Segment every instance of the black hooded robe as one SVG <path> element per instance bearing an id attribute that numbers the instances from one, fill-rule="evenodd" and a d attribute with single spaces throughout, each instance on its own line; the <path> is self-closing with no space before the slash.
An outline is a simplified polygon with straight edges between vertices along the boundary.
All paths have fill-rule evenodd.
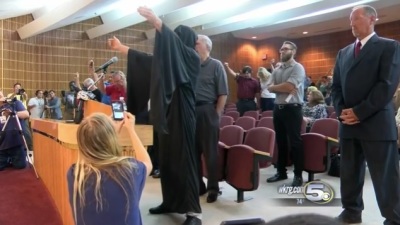
<path id="1" fill-rule="evenodd" d="M 194 49 L 197 38 L 196 34 L 190 27 L 180 26 L 173 31 L 163 24 L 162 31 L 156 33 L 155 47 L 153 56 L 130 49 L 128 53 L 127 100 L 128 111 L 134 114 L 140 112 L 146 107 L 150 95 L 151 99 L 151 109 L 150 116 L 154 129 L 158 132 L 159 144 L 159 160 L 161 175 L 161 184 L 163 200 L 162 207 L 176 213 L 202 213 L 199 201 L 199 183 L 197 179 L 198 161 L 195 149 L 195 130 L 196 126 L 195 109 L 195 95 L 194 90 L 200 67 L 200 58 Z"/>

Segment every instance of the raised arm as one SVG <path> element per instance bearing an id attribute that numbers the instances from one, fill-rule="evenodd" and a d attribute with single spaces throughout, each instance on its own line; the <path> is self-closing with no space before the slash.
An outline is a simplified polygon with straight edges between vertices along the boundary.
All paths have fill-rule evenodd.
<path id="1" fill-rule="evenodd" d="M 224 65 L 227 72 L 229 74 L 236 78 L 238 75 L 238 73 L 237 73 L 230 68 L 228 63 L 226 62 L 225 61 Z"/>
<path id="2" fill-rule="evenodd" d="M 158 32 L 161 32 L 162 24 L 162 20 L 157 16 L 155 14 L 150 8 L 144 7 L 139 7 L 138 10 L 139 14 L 147 19 L 154 27 Z"/>
<path id="3" fill-rule="evenodd" d="M 149 155 L 147 151 L 142 144 L 134 129 L 135 123 L 135 118 L 132 114 L 128 113 L 125 113 L 124 118 L 122 124 L 127 130 L 129 134 L 132 144 L 132 146 L 135 152 L 135 158 L 139 161 L 143 162 L 146 168 L 146 171 L 148 177 L 149 175 L 152 170 L 152 163 Z"/>
<path id="4" fill-rule="evenodd" d="M 83 90 L 82 89 L 80 85 L 79 74 L 77 71 L 74 78 L 76 86 L 79 90 Z"/>
<path id="5" fill-rule="evenodd" d="M 113 37 L 113 38 L 108 39 L 108 46 L 113 50 L 119 51 L 120 52 L 127 56 L 128 54 L 129 47 L 125 45 L 122 44 L 119 39 L 114 36 Z"/>

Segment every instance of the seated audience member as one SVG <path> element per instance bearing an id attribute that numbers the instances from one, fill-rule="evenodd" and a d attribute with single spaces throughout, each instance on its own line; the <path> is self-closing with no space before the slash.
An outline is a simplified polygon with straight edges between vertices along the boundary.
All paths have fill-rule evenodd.
<path id="1" fill-rule="evenodd" d="M 259 77 L 260 81 L 261 92 L 260 103 L 260 107 L 262 111 L 273 110 L 274 106 L 274 103 L 276 95 L 275 93 L 272 93 L 268 91 L 268 87 L 271 75 L 272 74 L 268 72 L 266 68 L 262 67 L 261 66 L 258 70 L 257 76 Z"/>
<path id="2" fill-rule="evenodd" d="M 36 96 L 30 99 L 28 103 L 28 109 L 30 113 L 30 118 L 41 118 L 43 117 L 45 101 L 44 103 L 43 92 L 42 90 L 37 90 L 35 93 Z"/>
<path id="3" fill-rule="evenodd" d="M 115 122 L 109 117 L 102 113 L 94 113 L 82 121 L 79 126 L 77 131 L 78 153 L 78 160 L 68 171 L 67 176 L 69 195 L 69 199 L 76 225 L 122 224 L 127 225 L 142 225 L 139 203 L 146 179 L 152 169 L 151 161 L 149 156 L 134 130 L 135 118 L 129 113 L 125 113 L 123 121 L 119 122 Z M 135 151 L 136 159 L 128 156 L 123 156 L 123 149 L 118 140 L 118 134 L 121 129 L 126 129 L 132 142 L 132 146 Z M 97 136 L 94 138 L 88 138 L 94 135 Z"/>
<path id="4" fill-rule="evenodd" d="M 321 92 L 317 90 L 316 91 L 312 91 L 308 93 L 307 98 L 308 102 L 303 106 L 303 114 L 304 118 L 307 122 L 306 132 L 307 131 L 308 133 L 315 121 L 315 120 L 328 117 L 324 98 Z"/>
<path id="5" fill-rule="evenodd" d="M 266 224 L 263 225 L 341 225 L 343 224 L 330 217 L 316 214 L 306 213 L 308 214 L 301 214 L 285 216 L 266 223 Z"/>
<path id="6" fill-rule="evenodd" d="M 1 134 L 0 147 L 0 170 L 2 170 L 6 167 L 11 164 L 15 168 L 20 169 L 25 168 L 26 164 L 26 153 L 24 149 L 25 148 L 23 140 L 20 134 L 18 122 L 20 123 L 22 129 L 25 129 L 26 125 L 23 120 L 29 118 L 29 112 L 26 110 L 21 101 L 17 100 L 9 103 L 5 102 L 6 99 L 2 91 L 0 91 L 0 110 L 1 114 L 0 119 L 0 130 L 3 129 L 7 119 L 10 118 L 4 130 L 5 132 Z M 10 117 L 12 112 L 15 112 L 18 119 Z"/>
<path id="7" fill-rule="evenodd" d="M 309 86 L 307 89 L 305 97 L 306 95 L 306 99 L 309 92 L 310 93 L 312 91 L 317 91 L 318 89 L 318 88 L 314 86 Z M 306 101 L 308 101 L 307 98 Z"/>
<path id="8" fill-rule="evenodd" d="M 62 118 L 61 104 L 61 100 L 55 95 L 55 91 L 54 90 L 50 90 L 49 93 L 49 98 L 47 101 L 47 105 L 45 105 L 45 109 L 50 109 L 50 118 L 52 119 L 61 120 Z"/>

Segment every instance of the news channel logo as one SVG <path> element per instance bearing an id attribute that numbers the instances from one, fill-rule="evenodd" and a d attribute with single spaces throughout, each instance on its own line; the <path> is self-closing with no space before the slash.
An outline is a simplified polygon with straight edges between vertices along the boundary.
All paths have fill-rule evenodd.
<path id="1" fill-rule="evenodd" d="M 313 203 L 322 205 L 327 204 L 332 202 L 335 196 L 335 194 L 333 188 L 328 184 L 324 182 L 320 181 L 312 181 L 307 183 L 303 186 L 295 187 L 288 185 L 284 185 L 279 187 L 278 189 L 278 193 L 280 194 L 284 194 L 289 196 L 296 195 L 302 195 L 302 198 L 297 198 L 297 203 L 298 205 L 300 201 L 303 204 L 302 199 L 308 200 L 308 201 Z"/>

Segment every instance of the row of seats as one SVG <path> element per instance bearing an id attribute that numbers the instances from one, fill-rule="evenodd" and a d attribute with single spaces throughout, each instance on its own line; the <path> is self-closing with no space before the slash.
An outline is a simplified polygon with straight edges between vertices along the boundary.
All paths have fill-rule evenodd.
<path id="1" fill-rule="evenodd" d="M 242 115 L 245 116 L 252 117 L 257 120 L 258 120 L 264 117 L 273 117 L 273 111 L 271 110 L 264 111 L 260 113 L 260 112 L 256 110 L 251 110 L 253 111 L 247 111 Z M 240 115 L 236 108 L 237 107 L 233 108 L 225 108 L 225 110 L 224 115 L 232 117 L 234 120 L 235 122 L 240 116 Z M 335 111 L 333 106 L 328 106 L 326 107 L 327 115 L 329 115 L 329 118 L 337 118 Z"/>
<path id="2" fill-rule="evenodd" d="M 268 167 L 273 163 L 277 162 L 278 151 L 275 142 L 275 134 L 271 116 L 261 119 L 257 127 L 251 128 L 246 131 L 241 127 L 237 125 L 229 125 L 225 126 L 220 129 L 220 139 L 218 150 L 218 177 L 220 181 L 225 181 L 238 191 L 237 198 L 237 202 L 244 202 L 244 191 L 252 191 L 257 189 L 259 184 L 259 169 Z M 305 127 L 302 134 L 304 153 L 304 171 L 308 173 L 308 181 L 314 180 L 314 173 L 324 173 L 329 170 L 331 159 L 330 161 L 331 154 L 338 151 L 338 141 L 337 141 L 339 125 L 339 121 L 335 119 L 327 118 L 315 121 L 309 133 L 305 133 Z M 205 165 L 203 159 L 203 176 L 208 177 Z M 290 158 L 288 158 L 287 166 L 291 165 Z"/>
<path id="3" fill-rule="evenodd" d="M 242 202 L 245 200 L 244 195 L 244 191 L 252 191 L 257 189 L 259 185 L 259 169 L 270 166 L 273 153 L 275 146 L 275 132 L 271 129 L 263 127 L 252 128 L 245 133 L 244 129 L 236 125 L 229 125 L 224 127 L 220 131 L 220 137 L 218 147 L 218 177 L 219 181 L 224 181 L 237 190 L 237 202 Z M 203 176 L 208 177 L 204 159 L 202 160 Z"/>

